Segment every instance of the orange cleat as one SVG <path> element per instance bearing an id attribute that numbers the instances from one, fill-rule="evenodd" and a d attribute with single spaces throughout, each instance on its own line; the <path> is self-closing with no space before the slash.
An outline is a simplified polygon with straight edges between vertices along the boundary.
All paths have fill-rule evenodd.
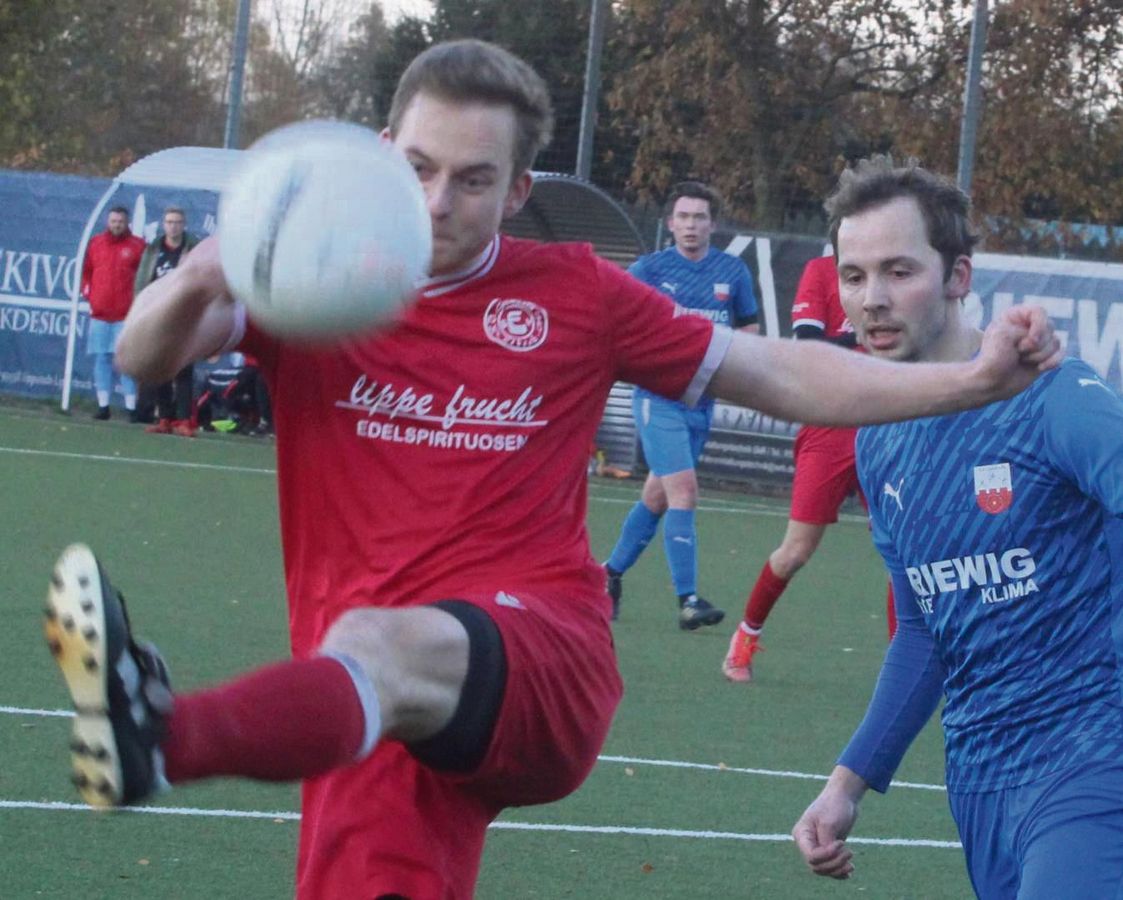
<path id="1" fill-rule="evenodd" d="M 190 420 L 178 420 L 172 423 L 171 432 L 178 436 L 192 438 L 196 437 L 196 430 L 192 425 Z"/>
<path id="2" fill-rule="evenodd" d="M 750 635 L 738 626 L 731 638 L 727 654 L 722 664 L 722 672 L 727 679 L 736 683 L 749 683 L 752 679 L 752 659 L 754 654 L 764 649 L 759 640 L 759 635 Z"/>
<path id="3" fill-rule="evenodd" d="M 173 424 L 172 420 L 165 418 L 161 418 L 156 423 L 149 425 L 145 428 L 145 433 L 160 434 L 171 434 L 173 430 Z"/>

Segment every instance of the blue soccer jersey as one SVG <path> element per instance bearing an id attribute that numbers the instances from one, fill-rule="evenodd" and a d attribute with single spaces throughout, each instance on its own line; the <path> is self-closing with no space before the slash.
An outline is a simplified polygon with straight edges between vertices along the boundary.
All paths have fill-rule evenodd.
<path id="1" fill-rule="evenodd" d="M 983 791 L 1014 787 L 1072 767 L 1123 756 L 1123 401 L 1082 362 L 1069 359 L 1014 398 L 960 414 L 861 429 L 857 441 L 858 474 L 869 502 L 874 538 L 893 578 L 904 638 L 893 642 L 869 713 L 840 760 L 877 789 L 884 789 L 908 743 L 936 705 L 942 681 L 948 788 L 957 791 Z"/>
<path id="2" fill-rule="evenodd" d="M 720 325 L 736 327 L 757 322 L 758 307 L 749 270 L 741 259 L 711 247 L 703 258 L 697 261 L 689 260 L 673 246 L 638 258 L 628 270 L 631 274 L 670 297 L 686 314 L 703 316 Z M 700 406 L 710 401 L 703 399 Z"/>

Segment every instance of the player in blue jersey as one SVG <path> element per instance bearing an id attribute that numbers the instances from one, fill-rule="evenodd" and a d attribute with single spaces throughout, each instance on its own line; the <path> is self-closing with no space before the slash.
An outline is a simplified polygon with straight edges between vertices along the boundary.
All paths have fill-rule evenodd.
<path id="1" fill-rule="evenodd" d="M 943 698 L 948 795 L 974 889 L 981 898 L 1121 897 L 1123 874 L 1123 401 L 1086 364 L 1070 358 L 1016 396 L 970 412 L 861 429 L 857 442 L 858 473 L 870 506 L 874 537 L 892 578 L 899 622 L 868 710 L 821 793 L 792 830 L 798 847 L 815 873 L 845 879 L 854 869 L 845 843 L 867 788 L 884 792 L 907 747 Z M 896 169 L 886 158 L 873 158 L 844 173 L 827 206 L 840 274 L 842 302 L 864 345 L 878 358 L 905 361 L 948 362 L 969 360 L 979 351 L 982 336 L 965 318 L 961 302 L 970 290 L 972 245 L 967 198 L 951 184 L 914 165 Z"/>
<path id="2" fill-rule="evenodd" d="M 679 600 L 679 626 L 686 631 L 719 623 L 725 613 L 697 595 L 697 538 L 695 519 L 698 491 L 695 468 L 709 433 L 714 402 L 707 398 L 692 408 L 636 387 L 633 397 L 633 415 L 650 472 L 639 500 L 626 516 L 618 541 L 605 565 L 609 593 L 613 601 L 613 618 L 618 617 L 623 577 L 652 539 L 662 518 L 664 525 L 664 546 L 673 585 Z M 758 308 L 749 271 L 742 260 L 711 247 L 711 238 L 721 202 L 716 192 L 702 183 L 689 181 L 675 185 L 667 205 L 667 227 L 673 237 L 673 246 L 638 258 L 628 271 L 672 298 L 687 314 L 703 316 L 725 327 L 757 332 Z"/>

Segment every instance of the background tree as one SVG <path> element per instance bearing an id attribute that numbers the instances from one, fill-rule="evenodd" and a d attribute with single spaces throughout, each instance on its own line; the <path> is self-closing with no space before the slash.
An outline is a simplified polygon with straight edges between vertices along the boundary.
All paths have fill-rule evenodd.
<path id="1" fill-rule="evenodd" d="M 949 62 L 947 3 L 876 0 L 846 3 L 828 0 L 630 0 L 621 4 L 614 53 L 630 61 L 610 91 L 611 108 L 630 128 L 636 145 L 634 167 L 627 186 L 640 196 L 665 194 L 672 183 L 690 175 L 712 181 L 728 199 L 731 214 L 750 219 L 758 228 L 788 228 L 810 207 L 816 207 L 836 174 L 839 157 L 881 148 L 887 139 L 860 117 L 863 107 L 890 98 L 911 99 L 938 89 L 945 80 Z"/>
<path id="2" fill-rule="evenodd" d="M 915 157 L 948 174 L 955 170 L 973 0 L 615 0 L 610 5 L 593 169 L 593 180 L 622 199 L 660 202 L 673 182 L 691 175 L 713 181 L 729 199 L 728 215 L 755 228 L 823 233 L 821 203 L 845 163 L 875 151 Z M 236 0 L 83 0 L 0 0 L 0 166 L 111 174 L 139 155 L 175 144 L 221 144 Z M 992 10 L 984 67 L 983 100 L 973 191 L 993 249 L 1063 252 L 1081 244 L 1081 236 L 1063 221 L 1123 227 L 1123 0 L 1004 0 Z M 382 127 L 397 79 L 413 56 L 438 40 L 471 36 L 497 42 L 530 61 L 548 81 L 558 115 L 555 141 L 535 163 L 539 169 L 574 171 L 591 0 L 435 0 L 431 14 L 388 23 L 377 0 L 255 0 L 243 113 L 243 145 L 285 121 L 327 115 Z M 1123 255 L 1110 229 L 1101 255 Z"/>
<path id="3" fill-rule="evenodd" d="M 609 93 L 620 143 L 612 152 L 635 163 L 620 189 L 640 198 L 664 196 L 670 183 L 690 175 L 712 179 L 731 201 L 731 214 L 760 228 L 822 232 L 821 202 L 845 163 L 877 151 L 916 157 L 932 168 L 955 175 L 967 54 L 973 0 L 625 0 L 619 4 L 614 51 L 619 72 Z M 1123 224 L 1123 2 L 1007 0 L 993 12 L 985 61 L 981 126 L 972 191 L 992 249 L 1057 251 L 1083 243 L 1071 228 L 1030 223 L 1029 218 Z M 1123 254 L 1109 231 L 1103 255 Z"/>
<path id="4" fill-rule="evenodd" d="M 0 95 L 4 102 L 4 123 L 0 128 L 0 164 L 68 170 L 114 171 L 135 157 L 172 144 L 212 142 L 214 123 L 221 122 L 217 95 L 222 72 L 208 72 L 193 64 L 188 24 L 221 4 L 192 0 L 176 3 L 150 3 L 143 0 L 41 2 L 37 0 L 0 0 Z"/>
<path id="5" fill-rule="evenodd" d="M 1072 230 L 1049 223 L 1088 222 L 1123 225 L 1123 25 L 1123 3 L 1086 0 L 1061 4 L 1031 0 L 1012 0 L 997 6 L 992 17 L 984 63 L 983 98 L 973 189 L 976 206 L 986 221 L 989 248 L 1057 252 L 1083 244 Z M 903 152 L 926 158 L 944 171 L 953 171 L 966 57 L 951 66 L 948 90 L 920 98 L 918 103 L 889 107 L 890 122 L 895 123 L 895 145 Z"/>

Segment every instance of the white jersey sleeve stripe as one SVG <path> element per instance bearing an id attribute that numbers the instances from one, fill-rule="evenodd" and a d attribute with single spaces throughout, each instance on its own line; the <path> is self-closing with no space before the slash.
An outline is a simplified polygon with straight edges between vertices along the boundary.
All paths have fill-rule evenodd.
<path id="1" fill-rule="evenodd" d="M 699 401 L 717 369 L 723 360 L 731 344 L 733 336 L 733 331 L 726 327 L 715 325 L 709 346 L 697 371 L 680 400 L 688 406 L 694 406 Z"/>

